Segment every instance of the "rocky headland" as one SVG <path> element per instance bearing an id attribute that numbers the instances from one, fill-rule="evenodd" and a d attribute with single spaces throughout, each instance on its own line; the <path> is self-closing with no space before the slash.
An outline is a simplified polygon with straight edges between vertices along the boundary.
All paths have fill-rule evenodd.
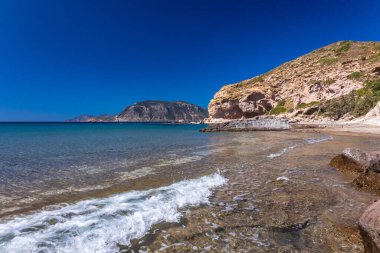
<path id="1" fill-rule="evenodd" d="M 184 101 L 176 101 L 172 102 L 164 101 L 148 100 L 135 103 L 132 105 L 127 107 L 121 112 L 115 116 L 109 115 L 92 116 L 88 115 L 82 115 L 66 121 L 67 122 L 156 122 L 179 123 L 200 122 L 208 117 L 207 109 L 201 107 Z"/>
<path id="2" fill-rule="evenodd" d="M 216 123 L 221 121 L 245 119 L 265 115 L 271 115 L 288 120 L 292 123 L 303 122 L 348 122 L 365 116 L 380 101 L 380 42 L 365 42 L 341 41 L 318 49 L 291 61 L 287 62 L 268 72 L 234 84 L 224 86 L 215 94 L 208 107 L 209 113 L 208 123 Z"/>

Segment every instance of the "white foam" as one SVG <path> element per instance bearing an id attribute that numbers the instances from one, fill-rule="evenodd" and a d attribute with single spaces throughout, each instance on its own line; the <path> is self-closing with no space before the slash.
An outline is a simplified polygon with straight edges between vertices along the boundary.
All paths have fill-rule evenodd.
<path id="1" fill-rule="evenodd" d="M 323 136 L 319 138 L 313 138 L 305 139 L 306 142 L 310 144 L 317 143 L 325 141 L 331 140 L 334 138 L 331 136 Z"/>
<path id="2" fill-rule="evenodd" d="M 87 200 L 53 210 L 43 211 L 23 217 L 16 218 L 7 222 L 0 224 L 0 252 L 10 252 L 14 253 L 22 252 L 119 252 L 118 245 L 130 245 L 130 239 L 143 237 L 155 223 L 166 221 L 171 222 L 177 222 L 181 216 L 179 209 L 185 206 L 196 206 L 203 203 L 207 203 L 212 189 L 225 183 L 226 179 L 216 172 L 215 174 L 197 179 L 181 181 L 168 186 L 146 191 L 134 191 L 116 195 L 108 198 Z"/>
<path id="3" fill-rule="evenodd" d="M 287 147 L 276 153 L 273 153 L 267 156 L 269 158 L 273 158 L 278 157 L 284 154 L 288 151 L 297 147 L 297 145 L 295 145 Z"/>
<path id="4" fill-rule="evenodd" d="M 154 174 L 154 168 L 150 167 L 142 167 L 142 168 L 127 172 L 120 172 L 119 174 L 121 175 L 120 178 L 122 180 L 134 179 L 146 176 L 152 174 Z"/>
<path id="5" fill-rule="evenodd" d="M 277 177 L 276 180 L 277 181 L 289 181 L 289 178 L 285 176 L 279 176 L 281 177 Z"/>
<path id="6" fill-rule="evenodd" d="M 156 165 L 157 167 L 161 167 L 173 165 L 178 165 L 182 164 L 189 163 L 201 160 L 203 157 L 204 156 L 195 155 L 193 156 L 182 157 L 178 158 L 170 159 L 163 160 L 160 164 Z"/>

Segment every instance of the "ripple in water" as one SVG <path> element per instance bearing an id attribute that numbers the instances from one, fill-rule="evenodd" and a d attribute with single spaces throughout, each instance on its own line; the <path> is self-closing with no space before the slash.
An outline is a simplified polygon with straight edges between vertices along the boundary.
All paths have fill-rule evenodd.
<path id="1" fill-rule="evenodd" d="M 27 216 L 16 218 L 0 225 L 0 252 L 93 252 L 119 252 L 118 245 L 130 245 L 130 239 L 143 237 L 156 222 L 177 222 L 181 216 L 179 209 L 185 206 L 195 206 L 208 202 L 212 189 L 225 183 L 226 179 L 217 173 L 212 175 L 190 180 L 181 181 L 168 186 L 146 191 L 137 191 L 129 192 L 102 199 L 95 199 L 83 201 L 54 210 L 44 211 Z"/>
<path id="2" fill-rule="evenodd" d="M 276 153 L 273 153 L 267 156 L 269 158 L 273 158 L 278 157 L 284 154 L 288 151 L 297 147 L 299 145 L 294 145 L 287 147 Z"/>
<path id="3" fill-rule="evenodd" d="M 334 138 L 331 136 L 321 136 L 323 137 L 315 138 L 311 138 L 305 139 L 306 142 L 310 144 L 317 143 L 325 141 L 331 140 Z"/>

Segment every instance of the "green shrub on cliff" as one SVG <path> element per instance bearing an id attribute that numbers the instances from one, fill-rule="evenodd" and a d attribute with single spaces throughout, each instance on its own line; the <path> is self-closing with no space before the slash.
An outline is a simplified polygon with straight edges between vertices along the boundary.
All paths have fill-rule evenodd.
<path id="1" fill-rule="evenodd" d="M 335 119 L 338 119 L 348 113 L 352 114 L 355 117 L 359 117 L 364 115 L 370 111 L 377 103 L 380 99 L 380 79 L 368 81 L 364 87 L 358 90 L 350 92 L 349 94 L 333 99 L 326 101 L 322 107 L 322 112 L 327 116 L 329 116 Z"/>
<path id="2" fill-rule="evenodd" d="M 361 78 L 363 74 L 361 72 L 355 71 L 357 72 L 354 72 L 347 76 L 347 78 L 352 79 L 357 79 Z"/>
<path id="3" fill-rule="evenodd" d="M 374 62 L 379 62 L 380 60 L 380 53 L 378 53 L 372 57 L 371 60 Z"/>
<path id="4" fill-rule="evenodd" d="M 336 81 L 336 80 L 328 78 L 329 79 L 324 80 L 322 83 L 322 84 L 327 86 L 335 83 Z"/>
<path id="5" fill-rule="evenodd" d="M 286 112 L 287 111 L 285 107 L 285 100 L 280 100 L 282 101 L 279 101 L 276 107 L 272 108 L 269 112 L 270 115 L 278 115 Z"/>
<path id="6" fill-rule="evenodd" d="M 380 91 L 380 79 L 378 79 L 376 80 L 368 81 L 367 84 L 373 91 L 378 92 Z"/>
<path id="7" fill-rule="evenodd" d="M 238 89 L 243 88 L 249 85 L 254 85 L 252 84 L 260 83 L 264 81 L 264 76 L 267 74 L 262 74 L 262 75 L 255 77 L 246 81 L 243 81 L 235 84 L 234 87 Z"/>
<path id="8" fill-rule="evenodd" d="M 337 98 L 326 101 L 321 110 L 325 115 L 333 118 L 334 119 L 338 119 L 345 115 L 346 114 L 352 112 L 355 108 L 355 94 L 352 92 L 348 94 Z"/>
<path id="9" fill-rule="evenodd" d="M 261 75 L 259 76 L 258 76 L 250 80 L 249 83 L 255 84 L 253 83 L 263 82 L 264 80 L 263 76 Z"/>
<path id="10" fill-rule="evenodd" d="M 341 43 L 338 49 L 335 50 L 335 52 L 337 56 L 342 54 L 342 53 L 346 52 L 350 49 L 352 42 L 348 41 L 345 41 Z"/>
<path id="11" fill-rule="evenodd" d="M 331 65 L 338 61 L 336 58 L 320 58 L 318 62 L 322 65 Z"/>
<path id="12" fill-rule="evenodd" d="M 300 109 L 301 109 L 313 106 L 319 105 L 321 103 L 318 101 L 313 101 L 309 103 L 302 103 L 296 106 L 298 107 L 295 108 Z"/>

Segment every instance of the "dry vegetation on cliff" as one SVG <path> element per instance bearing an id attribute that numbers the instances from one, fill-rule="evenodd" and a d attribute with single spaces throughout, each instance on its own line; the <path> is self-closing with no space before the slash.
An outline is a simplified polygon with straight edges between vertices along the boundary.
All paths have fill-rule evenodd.
<path id="1" fill-rule="evenodd" d="M 334 119 L 345 117 L 357 117 L 363 115 L 371 109 L 380 99 L 379 91 L 380 87 L 380 42 L 364 42 L 344 41 L 335 43 L 311 52 L 296 59 L 285 63 L 266 73 L 231 85 L 227 85 L 217 92 L 209 105 L 210 119 L 234 119 L 247 118 L 267 114 L 276 115 L 287 113 L 292 118 L 302 115 L 311 118 L 317 118 L 326 117 Z M 308 108 L 316 108 L 311 110 Z"/>

